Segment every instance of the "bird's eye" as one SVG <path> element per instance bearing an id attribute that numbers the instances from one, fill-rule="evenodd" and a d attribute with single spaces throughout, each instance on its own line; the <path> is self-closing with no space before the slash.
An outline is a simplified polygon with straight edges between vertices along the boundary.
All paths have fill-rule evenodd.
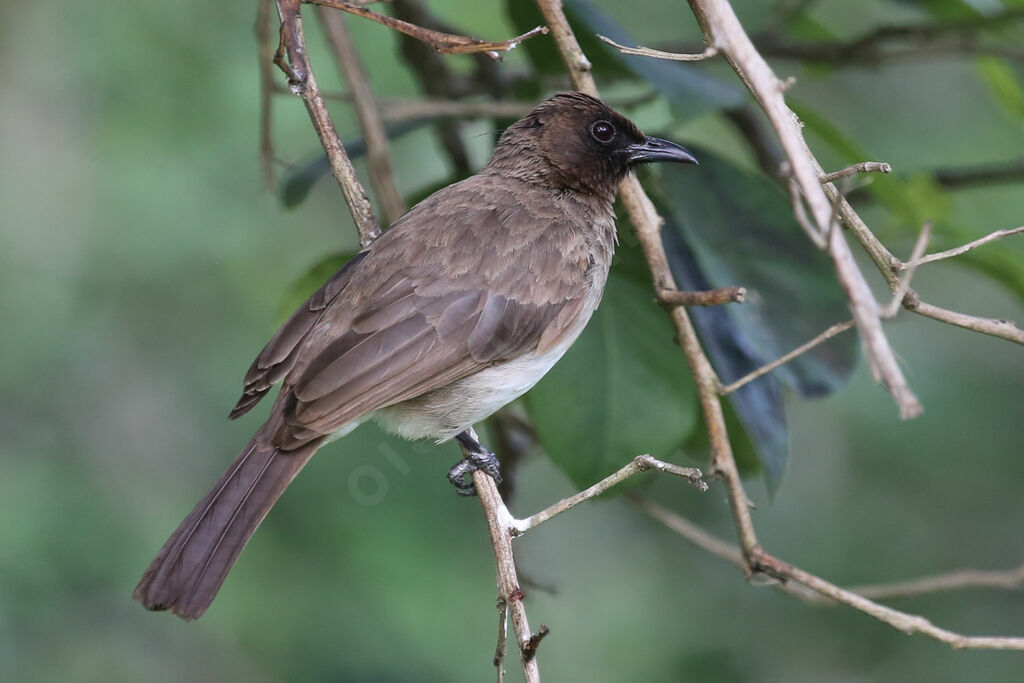
<path id="1" fill-rule="evenodd" d="M 591 127 L 590 131 L 593 138 L 597 141 L 603 144 L 607 144 L 615 137 L 616 131 L 615 127 L 609 122 L 605 120 L 601 120 L 594 123 Z"/>

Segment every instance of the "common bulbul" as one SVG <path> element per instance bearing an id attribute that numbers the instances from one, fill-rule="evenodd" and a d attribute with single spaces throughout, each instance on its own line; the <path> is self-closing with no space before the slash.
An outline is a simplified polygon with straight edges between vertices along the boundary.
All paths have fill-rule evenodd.
<path id="1" fill-rule="evenodd" d="M 229 417 L 245 415 L 277 382 L 282 386 L 267 421 L 159 551 L 133 593 L 150 610 L 168 610 L 186 619 L 198 618 L 207 609 L 246 542 L 290 482 L 319 448 L 371 418 L 406 439 L 459 440 L 468 456 L 448 473 L 462 493 L 473 493 L 467 475 L 477 468 L 497 475 L 496 458 L 478 442 L 471 427 L 529 390 L 574 343 L 600 302 L 616 243 L 612 204 L 618 184 L 636 164 L 657 161 L 697 163 L 689 152 L 673 142 L 645 136 L 632 122 L 589 95 L 573 92 L 554 95 L 504 131 L 489 163 L 478 174 L 434 193 L 410 210 L 313 293 L 272 337 L 246 373 L 243 393 Z"/>

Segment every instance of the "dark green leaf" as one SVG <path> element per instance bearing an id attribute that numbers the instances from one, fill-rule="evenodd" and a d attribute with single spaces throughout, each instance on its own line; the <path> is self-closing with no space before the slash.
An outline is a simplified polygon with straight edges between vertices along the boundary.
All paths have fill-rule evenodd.
<path id="1" fill-rule="evenodd" d="M 655 184 L 658 200 L 667 213 L 666 245 L 684 266 L 682 244 L 693 250 L 693 258 L 712 287 L 739 285 L 749 288 L 747 303 L 723 307 L 766 363 L 810 339 L 829 326 L 848 317 L 847 302 L 827 256 L 812 246 L 796 223 L 788 201 L 774 183 L 764 176 L 751 174 L 704 150 L 695 153 L 702 163 L 698 170 L 666 166 Z M 778 376 L 805 395 L 825 394 L 841 385 L 851 372 L 857 357 L 856 335 L 842 335 L 776 370 Z"/>
<path id="2" fill-rule="evenodd" d="M 845 296 L 837 283 L 828 258 L 809 243 L 794 219 L 787 199 L 769 179 L 742 170 L 702 149 L 695 152 L 702 165 L 697 169 L 664 167 L 651 188 L 666 217 L 663 239 L 678 286 L 691 290 L 740 285 L 748 288 L 747 303 L 706 309 L 696 308 L 690 310 L 712 361 L 723 381 L 729 383 L 801 344 L 848 315 Z M 834 391 L 848 378 L 857 359 L 857 337 L 851 334 L 837 337 L 731 394 L 729 399 L 745 431 L 755 445 L 770 491 L 778 487 L 788 455 L 788 435 L 780 380 L 809 397 Z"/>
<path id="3" fill-rule="evenodd" d="M 555 463 L 582 489 L 622 466 L 638 454 L 648 453 L 657 458 L 667 458 L 677 451 L 694 429 L 696 410 L 694 389 L 685 358 L 672 346 L 673 331 L 669 320 L 653 301 L 650 289 L 612 271 L 601 306 L 577 342 L 539 384 L 526 395 L 526 407 L 543 447 Z"/>

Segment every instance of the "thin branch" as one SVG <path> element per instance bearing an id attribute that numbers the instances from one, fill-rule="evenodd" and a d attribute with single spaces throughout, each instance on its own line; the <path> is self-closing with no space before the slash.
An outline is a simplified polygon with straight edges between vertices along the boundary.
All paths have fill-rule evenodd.
<path id="1" fill-rule="evenodd" d="M 986 236 L 958 247 L 924 256 L 917 260 L 917 265 L 921 265 L 954 257 L 961 255 L 976 248 L 1003 238 L 1024 233 L 1024 225 L 1013 229 L 1000 230 L 993 232 Z M 901 270 L 910 267 L 911 263 L 902 263 Z"/>
<path id="2" fill-rule="evenodd" d="M 538 35 L 547 33 L 546 27 L 539 26 L 523 34 L 507 40 L 493 42 L 427 29 L 408 22 L 375 12 L 364 7 L 339 0 L 303 0 L 310 3 L 344 11 L 376 22 L 428 44 L 437 52 L 452 54 L 486 53 L 496 60 L 502 58 L 499 53 L 513 49 L 525 40 Z"/>
<path id="3" fill-rule="evenodd" d="M 328 159 L 332 172 L 342 191 L 358 231 L 362 245 L 366 246 L 382 233 L 375 217 L 367 195 L 356 175 L 355 170 L 342 144 L 319 91 L 308 56 L 300 14 L 301 0 L 277 0 L 279 17 L 281 21 L 280 42 L 273 61 L 286 73 L 292 91 L 302 98 Z"/>
<path id="4" fill-rule="evenodd" d="M 918 238 L 913 249 L 904 274 L 894 291 L 891 301 L 882 311 L 881 315 L 885 318 L 890 318 L 895 316 L 909 287 L 912 278 L 927 247 L 931 234 L 932 225 L 930 221 L 923 224 Z"/>
<path id="5" fill-rule="evenodd" d="M 813 223 L 808 215 L 804 200 L 797 182 L 788 172 L 788 162 L 784 162 L 782 174 L 787 176 L 786 187 L 795 219 L 812 243 L 822 250 L 826 250 L 828 245 L 827 240 L 818 226 Z"/>
<path id="6" fill-rule="evenodd" d="M 779 138 L 795 179 L 820 233 L 825 236 L 837 275 L 847 295 L 874 379 L 883 385 L 892 395 L 898 407 L 900 416 L 905 419 L 917 416 L 923 409 L 910 388 L 883 331 L 877 303 L 856 264 L 841 231 L 829 229 L 834 217 L 834 205 L 823 189 L 813 156 L 809 154 L 798 121 L 785 102 L 780 81 L 754 47 L 728 2 L 724 0 L 688 0 L 704 34 L 706 42 L 722 51 L 729 63 L 751 91 L 768 116 Z"/>
<path id="7" fill-rule="evenodd" d="M 733 392 L 752 381 L 764 375 L 837 335 L 855 326 L 855 320 L 850 320 L 845 322 L 834 324 L 812 339 L 774 361 L 758 368 L 722 388 L 720 394 L 725 395 Z"/>
<path id="8" fill-rule="evenodd" d="M 842 178 L 862 173 L 867 173 L 876 172 L 886 174 L 890 174 L 892 170 L 891 164 L 884 162 L 871 162 L 869 161 L 856 163 L 841 170 L 826 174 L 819 180 L 823 183 L 829 183 Z"/>
<path id="9" fill-rule="evenodd" d="M 904 598 L 949 591 L 982 588 L 1013 590 L 1021 588 L 1024 583 L 1024 564 L 1013 569 L 1007 570 L 988 570 L 966 569 L 905 581 L 882 584 L 872 584 L 850 587 L 849 590 L 872 600 Z"/>
<path id="10" fill-rule="evenodd" d="M 745 556 L 751 557 L 760 549 L 750 515 L 749 502 L 743 489 L 733 455 L 718 390 L 720 382 L 701 345 L 695 329 L 685 307 L 674 306 L 668 312 L 676 332 L 677 341 L 691 367 L 708 433 L 711 456 L 711 473 L 723 476 L 729 491 L 730 507 Z M 634 176 L 629 175 L 620 186 L 619 193 L 640 245 L 652 277 L 655 292 L 677 290 L 659 232 L 664 222 Z M 596 85 L 590 71 L 591 65 L 579 45 L 566 18 L 560 0 L 535 0 L 551 32 L 575 88 L 598 97 Z"/>
<path id="11" fill-rule="evenodd" d="M 979 649 L 1024 650 L 1024 637 L 999 637 L 967 636 L 938 627 L 923 617 L 887 607 L 851 590 L 842 588 L 763 552 L 759 556 L 755 572 L 764 572 L 783 583 L 773 584 L 787 592 L 800 596 L 804 591 L 792 589 L 794 583 L 826 599 L 855 608 L 907 634 L 920 633 L 959 649 Z M 634 499 L 640 509 L 686 539 L 745 570 L 747 563 L 737 548 L 709 534 L 678 515 L 649 500 Z M 957 588 L 967 587 L 963 582 Z"/>
<path id="12" fill-rule="evenodd" d="M 662 461 L 645 454 L 636 457 L 627 465 L 581 492 L 564 499 L 541 511 L 523 520 L 517 520 L 512 531 L 514 536 L 520 535 L 581 503 L 600 495 L 609 489 L 638 473 L 654 470 L 682 478 L 703 492 L 709 488 L 702 478 L 702 473 L 699 469 L 683 467 Z"/>
<path id="13" fill-rule="evenodd" d="M 1024 346 L 1024 332 L 1013 323 L 1002 319 L 985 318 L 961 313 L 946 309 L 921 301 L 919 295 L 911 288 L 902 299 L 904 308 L 913 312 L 942 322 L 1016 343 Z"/>
<path id="14" fill-rule="evenodd" d="M 658 301 L 662 304 L 668 306 L 714 306 L 732 303 L 744 303 L 747 292 L 746 287 L 733 286 L 704 291 L 670 291 L 664 290 L 657 293 Z"/>
<path id="15" fill-rule="evenodd" d="M 702 61 L 713 57 L 718 54 L 718 50 L 713 47 L 708 47 L 703 51 L 699 53 L 691 53 L 687 54 L 661 51 L 641 46 L 634 48 L 627 47 L 619 44 L 604 35 L 596 34 L 599 39 L 620 51 L 623 54 L 649 57 L 673 61 L 680 61 L 689 62 Z"/>
<path id="16" fill-rule="evenodd" d="M 551 632 L 546 625 L 542 624 L 537 632 L 531 635 L 523 649 L 524 655 L 529 661 L 534 658 L 541 641 Z"/>
<path id="17" fill-rule="evenodd" d="M 342 15 L 317 6 L 319 17 L 323 24 L 328 42 L 332 47 L 339 69 L 347 81 L 366 144 L 367 154 L 367 164 L 371 184 L 387 223 L 392 223 L 405 213 L 406 205 L 396 187 L 392 171 L 388 139 L 374 96 Z"/>
<path id="18" fill-rule="evenodd" d="M 514 520 L 501 498 L 493 478 L 478 469 L 472 477 L 487 523 L 496 565 L 499 606 L 503 600 L 511 616 L 513 631 L 520 654 L 520 659 L 526 683 L 540 683 L 538 664 L 534 652 L 527 656 L 527 647 L 531 640 L 532 635 L 523 601 L 524 595 L 520 588 L 513 555 L 511 530 L 514 526 Z M 495 656 L 495 664 L 500 670 L 503 658 Z"/>

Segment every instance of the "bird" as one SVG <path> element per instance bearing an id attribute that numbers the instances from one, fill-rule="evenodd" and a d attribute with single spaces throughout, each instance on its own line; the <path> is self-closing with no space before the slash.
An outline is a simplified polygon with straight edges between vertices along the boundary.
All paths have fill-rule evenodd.
<path id="1" fill-rule="evenodd" d="M 247 541 L 291 481 L 318 449 L 371 419 L 405 439 L 458 440 L 465 457 L 447 473 L 460 494 L 474 494 L 470 474 L 479 469 L 499 478 L 497 458 L 478 440 L 472 426 L 525 393 L 558 361 L 581 333 L 601 299 L 617 241 L 613 205 L 617 186 L 636 165 L 655 161 L 698 163 L 691 153 L 676 143 L 645 135 L 631 121 L 596 98 L 580 92 L 562 92 L 547 99 L 502 133 L 488 163 L 475 175 L 441 189 L 408 211 L 318 288 L 273 335 L 246 372 L 243 391 L 229 417 L 238 419 L 280 382 L 281 388 L 266 420 L 221 477 L 163 545 L 134 590 L 133 597 L 149 610 L 167 610 L 187 620 L 199 618 L 212 602 Z"/>

